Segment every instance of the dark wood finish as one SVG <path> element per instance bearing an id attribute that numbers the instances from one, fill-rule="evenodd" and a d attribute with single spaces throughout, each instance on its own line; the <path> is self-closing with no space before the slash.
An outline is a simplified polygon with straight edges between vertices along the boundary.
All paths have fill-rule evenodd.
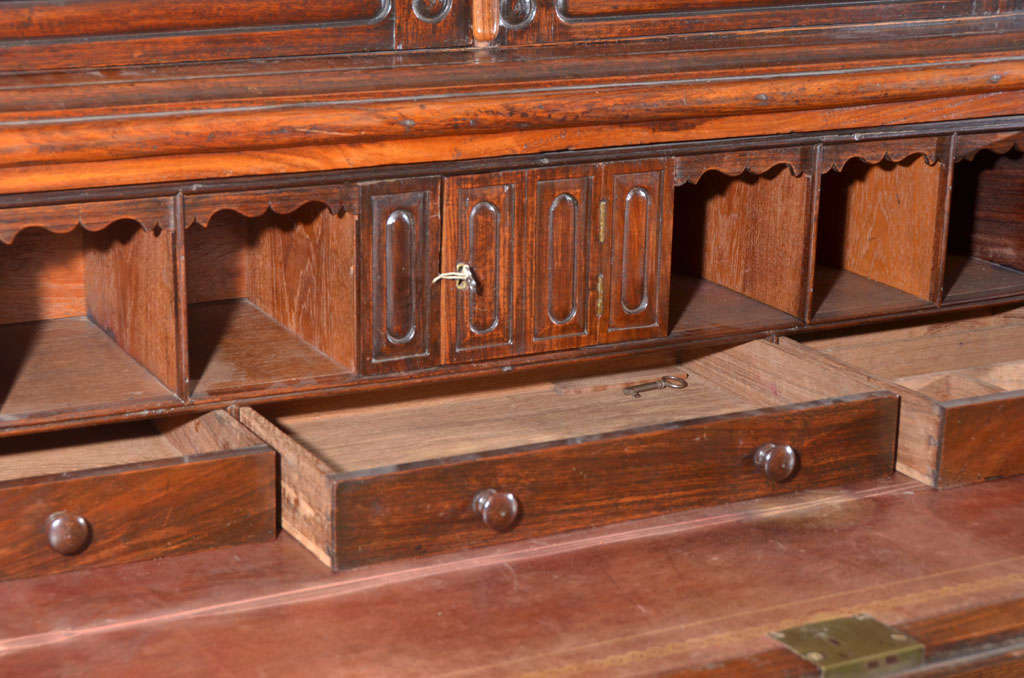
<path id="1" fill-rule="evenodd" d="M 6 90 L 0 145 L 5 149 L 0 179 L 8 192 L 276 173 L 425 162 L 571 148 L 592 148 L 738 136 L 1019 114 L 1021 74 L 1014 56 L 1016 16 L 861 29 L 783 30 L 764 35 L 707 35 L 631 43 L 621 54 L 609 54 L 607 44 L 550 48 L 512 49 L 483 62 L 470 50 L 423 54 L 397 61 L 390 55 L 259 61 L 224 65 L 165 66 L 111 73 L 97 80 L 89 71 L 61 76 L 59 84 L 42 75 L 18 75 Z M 771 92 L 760 92 L 771 74 L 778 74 Z M 97 109 L 121 112 L 95 116 Z"/>
<path id="2" fill-rule="evenodd" d="M 941 452 L 938 481 L 943 488 L 1016 475 L 1024 473 L 1024 430 L 1013 422 L 1024 422 L 1024 392 L 1017 390 L 1009 392 L 968 398 L 944 404 L 941 436 L 937 437 Z"/>
<path id="3" fill-rule="evenodd" d="M 848 162 L 855 159 L 865 165 L 876 165 L 887 163 L 898 164 L 918 156 L 923 157 L 927 165 L 933 165 L 937 162 L 945 161 L 946 144 L 934 137 L 926 136 L 910 136 L 905 138 L 877 141 L 824 144 L 822 148 L 821 167 L 822 171 L 842 172 Z"/>
<path id="4" fill-rule="evenodd" d="M 974 9 L 970 4 L 917 1 L 901 3 L 897 6 L 879 2 L 854 5 L 814 0 L 793 4 L 779 0 L 729 0 L 725 2 L 711 2 L 707 0 L 620 0 L 616 2 L 604 2 L 600 0 L 538 0 L 537 17 L 520 31 L 510 32 L 509 39 L 515 42 L 585 40 L 635 37 L 705 31 L 745 30 L 775 26 L 785 12 L 794 12 L 788 21 L 800 25 L 813 25 L 871 23 L 890 20 L 908 20 L 972 14 Z"/>
<path id="5" fill-rule="evenodd" d="M 177 554 L 212 547 L 273 538 L 275 531 L 274 487 L 274 454 L 266 451 L 139 470 L 124 470 L 114 474 L 12 485 L 0 488 L 0 495 L 15 514 L 5 527 L 5 544 L 0 550 L 0 578 L 7 579 L 66 571 L 88 566 L 105 565 Z M 53 551 L 47 541 L 46 521 L 51 512 L 70 509 L 85 516 L 91 527 L 92 539 L 85 551 L 72 557 Z"/>
<path id="6" fill-rule="evenodd" d="M 415 49 L 468 46 L 473 43 L 470 25 L 471 0 L 412 0 L 395 2 L 396 28 L 395 49 Z"/>
<path id="7" fill-rule="evenodd" d="M 0 31 L 0 68 L 6 70 L 66 68 L 205 59 L 212 51 L 224 58 L 243 58 L 392 48 L 395 23 L 389 0 L 343 3 L 315 0 L 286 5 L 267 1 L 221 0 L 215 12 L 203 0 L 183 0 L 170 7 L 156 0 L 93 0 L 68 4 L 43 0 L 29 0 L 4 7 Z"/>
<path id="8" fill-rule="evenodd" d="M 47 540 L 51 548 L 56 552 L 65 556 L 73 556 L 82 552 L 89 544 L 91 540 L 91 526 L 84 517 L 64 511 L 59 511 L 50 515 L 45 522 Z"/>
<path id="9" fill-rule="evenodd" d="M 745 174 L 752 175 L 766 174 L 780 165 L 785 165 L 793 175 L 799 175 L 813 171 L 813 161 L 816 151 L 816 146 L 785 146 L 778 148 L 741 149 L 736 151 L 712 154 L 679 156 L 674 159 L 675 167 L 675 184 L 680 185 L 685 183 L 696 184 L 706 172 L 713 171 L 734 177 Z M 888 139 L 885 143 L 894 143 Z"/>
<path id="10" fill-rule="evenodd" d="M 440 271 L 440 182 L 436 177 L 369 184 L 363 187 L 361 219 L 358 241 L 360 268 L 359 300 L 362 371 L 368 373 L 417 369 L 434 364 L 439 360 L 439 328 L 440 286 L 431 282 Z"/>
<path id="11" fill-rule="evenodd" d="M 197 419 L 166 426 L 166 451 L 145 452 L 148 461 L 135 462 L 131 447 L 135 437 L 146 436 L 144 425 L 22 439 L 6 446 L 4 464 L 4 481 L 0 483 L 0 496 L 9 510 L 3 520 L 4 541 L 0 548 L 0 579 L 35 576 L 99 565 L 107 565 L 273 538 L 276 528 L 275 455 L 224 413 L 214 412 Z M 94 467 L 103 447 L 116 441 L 126 452 L 112 451 L 111 458 L 124 460 L 118 465 L 46 475 L 45 468 L 73 469 L 74 460 L 60 460 L 61 453 L 73 453 L 80 461 Z M 21 464 L 23 478 L 12 478 L 12 464 Z M 90 450 L 72 450 L 86 442 L 92 442 Z M 137 445 L 155 445 L 140 438 Z"/>
<path id="12" fill-rule="evenodd" d="M 523 520 L 507 538 L 521 539 L 691 507 L 718 500 L 724 492 L 736 500 L 805 488 L 826 486 L 889 473 L 892 467 L 891 446 L 897 408 L 895 398 L 879 397 L 755 417 L 732 417 L 598 439 L 545 447 L 534 454 L 511 451 L 481 460 L 468 460 L 431 468 L 339 481 L 336 508 L 345 519 L 337 521 L 335 567 L 349 567 L 385 560 L 501 542 L 504 538 L 480 527 L 470 505 L 476 489 L 496 484 L 513 488 L 523 507 Z M 750 441 L 767 441 L 784 438 L 803 452 L 801 474 L 788 485 L 772 485 L 752 466 Z M 429 496 L 431 512 L 423 512 L 421 502 Z"/>
<path id="13" fill-rule="evenodd" d="M 952 256 L 970 256 L 1024 272 L 1024 237 L 1019 226 L 1024 218 L 1024 153 L 1014 147 L 1014 140 L 1004 154 L 998 155 L 986 150 L 973 155 L 971 160 L 958 163 L 954 172 L 952 201 L 949 218 L 949 250 Z M 945 300 L 950 300 L 952 283 L 946 290 Z M 947 265 L 956 267 L 955 261 Z"/>
<path id="14" fill-rule="evenodd" d="M 803 317 L 806 298 L 808 251 L 813 223 L 811 207 L 814 198 L 811 179 L 808 175 L 796 176 L 785 166 L 777 166 L 766 174 L 758 176 L 746 174 L 733 178 L 715 171 L 705 174 L 696 185 L 684 185 L 676 189 L 675 231 L 673 237 L 674 271 L 706 279 L 797 317 Z"/>
<path id="15" fill-rule="evenodd" d="M 600 170 L 597 166 L 583 165 L 572 167 L 533 171 L 529 174 L 527 205 L 529 225 L 525 251 L 528 267 L 525 281 L 527 301 L 525 351 L 532 352 L 577 348 L 598 342 L 597 300 L 600 271 L 597 228 L 600 190 Z"/>
<path id="16" fill-rule="evenodd" d="M 441 271 L 455 271 L 458 263 L 470 264 L 476 278 L 478 292 L 457 289 L 454 281 L 441 281 L 441 344 L 445 363 L 509 356 L 522 350 L 524 283 L 526 232 L 526 186 L 523 172 L 508 173 L 455 177 L 445 182 L 445 222 L 442 240 Z"/>
<path id="17" fill-rule="evenodd" d="M 599 322 L 600 341 L 605 343 L 662 336 L 666 334 L 668 322 L 673 203 L 673 177 L 667 159 L 606 164 L 603 168 L 604 183 L 599 211 L 599 235 L 604 263 L 603 314 Z"/>
<path id="18" fill-rule="evenodd" d="M 800 351 L 754 342 L 724 352 L 702 356 L 681 366 L 660 366 L 629 374 L 560 379 L 550 384 L 525 384 L 483 393 L 440 393 L 399 403 L 324 403 L 282 408 L 268 412 L 281 428 L 244 407 L 241 420 L 282 454 L 283 525 L 324 561 L 339 567 L 458 548 L 459 544 L 486 543 L 493 535 L 482 529 L 473 508 L 475 495 L 490 488 L 513 493 L 522 510 L 519 524 L 502 541 L 627 519 L 734 496 L 756 496 L 891 472 L 897 399 L 888 393 L 871 393 L 867 382 L 833 366 L 800 358 Z M 795 446 L 801 460 L 792 483 L 772 484 L 752 461 L 758 446 L 773 442 Z M 685 374 L 689 387 L 631 399 L 621 393 L 624 385 L 649 382 L 666 374 Z"/>
<path id="19" fill-rule="evenodd" d="M 261 217 L 269 211 L 281 215 L 288 215 L 310 203 L 320 203 L 337 216 L 342 212 L 354 212 L 358 210 L 357 196 L 353 196 L 349 187 L 326 186 L 310 187 L 282 188 L 266 190 L 243 191 L 231 193 L 215 193 L 188 195 L 185 201 L 184 225 L 189 226 L 197 225 L 207 226 L 216 213 L 222 211 L 232 211 L 251 218 Z"/>

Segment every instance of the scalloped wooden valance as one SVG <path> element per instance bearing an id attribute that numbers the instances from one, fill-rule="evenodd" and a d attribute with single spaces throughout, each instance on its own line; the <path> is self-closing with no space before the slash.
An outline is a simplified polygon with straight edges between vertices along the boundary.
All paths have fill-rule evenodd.
<path id="1" fill-rule="evenodd" d="M 169 197 L 149 198 L 49 205 L 0 209 L 0 242 L 11 245 L 19 233 L 30 228 L 42 228 L 54 233 L 68 233 L 80 227 L 91 232 L 99 231 L 118 221 L 127 220 L 136 222 L 145 230 L 150 231 L 156 228 L 169 228 L 173 223 L 173 199 Z"/>

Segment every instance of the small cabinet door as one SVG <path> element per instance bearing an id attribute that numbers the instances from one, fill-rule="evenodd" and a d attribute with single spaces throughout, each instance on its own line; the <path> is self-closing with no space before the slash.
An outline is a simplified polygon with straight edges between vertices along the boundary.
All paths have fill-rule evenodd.
<path id="1" fill-rule="evenodd" d="M 603 198 L 599 208 L 599 238 L 604 266 L 604 277 L 600 343 L 607 343 L 663 336 L 667 332 L 670 270 L 672 215 L 672 179 L 666 159 L 655 159 L 607 164 L 603 169 Z"/>
<path id="2" fill-rule="evenodd" d="M 519 297 L 522 284 L 521 270 L 525 193 L 525 185 L 522 171 L 481 175 L 453 177 L 445 181 L 445 222 L 442 246 L 442 271 L 457 272 L 460 266 L 469 266 L 476 288 L 450 280 L 441 281 L 442 348 L 445 363 L 505 357 L 520 351 L 521 326 Z"/>
<path id="3" fill-rule="evenodd" d="M 526 333 L 524 351 L 528 353 L 576 348 L 597 342 L 597 313 L 598 287 L 603 284 L 603 274 L 597 272 L 597 193 L 599 189 L 600 168 L 594 164 L 531 171 L 529 176 L 528 215 L 526 254 Z"/>
<path id="4" fill-rule="evenodd" d="M 438 355 L 438 287 L 430 283 L 439 268 L 440 180 L 435 177 L 363 184 L 359 236 L 361 335 L 364 374 L 419 369 L 436 363 Z"/>

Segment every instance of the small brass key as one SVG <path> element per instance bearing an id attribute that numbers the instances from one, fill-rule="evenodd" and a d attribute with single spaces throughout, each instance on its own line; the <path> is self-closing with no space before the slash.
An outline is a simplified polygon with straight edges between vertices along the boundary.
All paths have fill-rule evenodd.
<path id="1" fill-rule="evenodd" d="M 657 381 L 627 387 L 623 389 L 623 394 L 635 398 L 641 398 L 643 393 L 648 391 L 661 390 L 666 388 L 677 389 L 681 389 L 686 388 L 688 384 L 683 378 L 675 376 L 665 376 Z"/>

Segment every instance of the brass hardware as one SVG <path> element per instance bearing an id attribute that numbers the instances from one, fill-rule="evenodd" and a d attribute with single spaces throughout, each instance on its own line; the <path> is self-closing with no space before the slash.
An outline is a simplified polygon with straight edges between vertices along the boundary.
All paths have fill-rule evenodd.
<path id="1" fill-rule="evenodd" d="M 673 389 L 685 389 L 688 385 L 685 378 L 677 376 L 664 376 L 657 381 L 623 388 L 623 394 L 635 398 L 641 398 L 644 392 L 668 388 Z"/>
<path id="2" fill-rule="evenodd" d="M 475 274 L 470 265 L 463 263 L 456 263 L 456 272 L 448 272 L 442 273 L 433 278 L 432 285 L 443 280 L 452 280 L 456 281 L 456 288 L 460 290 L 468 290 L 474 294 L 479 294 L 479 286 Z"/>
<path id="3" fill-rule="evenodd" d="M 768 634 L 796 654 L 818 666 L 824 678 L 863 676 L 883 676 L 901 672 L 919 665 L 924 661 L 925 648 L 921 643 L 902 632 L 864 614 L 804 625 Z"/>
<path id="4" fill-rule="evenodd" d="M 599 243 L 604 244 L 606 239 L 607 221 L 607 200 L 602 200 L 599 205 Z"/>
<path id="5" fill-rule="evenodd" d="M 510 530 L 516 523 L 519 517 L 520 508 L 518 500 L 512 492 L 500 492 L 494 489 L 488 489 L 479 492 L 473 497 L 472 506 L 474 512 L 478 514 L 486 526 L 498 532 L 504 532 Z"/>
<path id="6" fill-rule="evenodd" d="M 789 479 L 796 473 L 799 463 L 799 456 L 792 446 L 769 443 L 758 448 L 754 454 L 754 463 L 763 470 L 766 476 L 773 482 L 783 482 Z"/>
<path id="7" fill-rule="evenodd" d="M 604 307 L 604 278 L 603 274 L 598 274 L 596 294 L 597 295 L 596 304 L 596 314 L 598 318 L 603 317 Z"/>

